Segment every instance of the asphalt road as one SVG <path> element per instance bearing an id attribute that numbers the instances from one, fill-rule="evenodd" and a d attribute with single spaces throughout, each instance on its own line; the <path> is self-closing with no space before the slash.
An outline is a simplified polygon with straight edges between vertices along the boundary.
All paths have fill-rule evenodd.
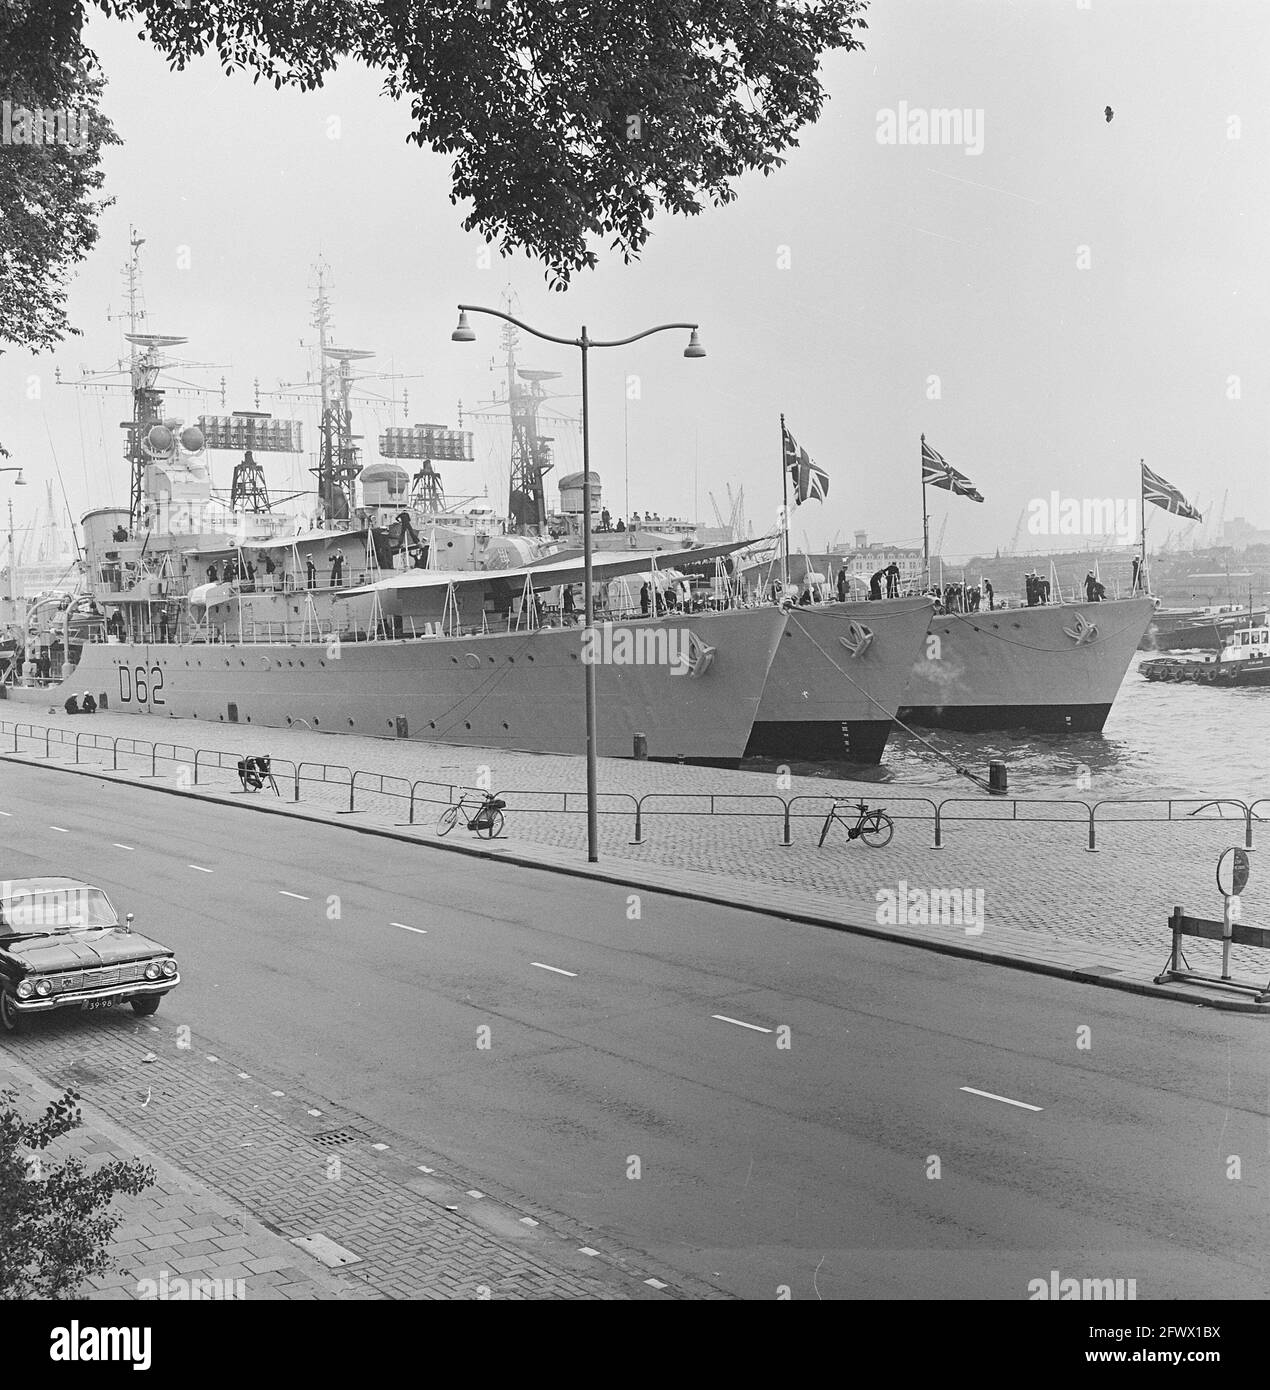
<path id="1" fill-rule="evenodd" d="M 1138 1298 L 1264 1297 L 1270 1294 L 1267 1155 L 1270 1067 L 1265 1021 L 1117 993 L 647 892 L 634 910 L 629 890 L 17 764 L 0 763 L 0 867 L 6 877 L 61 872 L 102 885 L 138 928 L 177 950 L 184 982 L 161 1008 L 245 1066 L 268 1066 L 501 1186 L 741 1296 L 772 1297 L 1025 1297 L 1033 1278 L 1136 1278 Z"/>

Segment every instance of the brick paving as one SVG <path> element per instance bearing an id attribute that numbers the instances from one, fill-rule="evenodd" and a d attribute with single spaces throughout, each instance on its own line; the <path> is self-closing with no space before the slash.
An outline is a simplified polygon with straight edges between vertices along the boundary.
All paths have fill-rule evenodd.
<path id="1" fill-rule="evenodd" d="M 876 925 L 882 893 L 931 888 L 983 892 L 984 928 L 977 944 L 995 940 L 1001 953 L 1098 949 L 1158 973 L 1168 953 L 1167 920 L 1175 903 L 1195 916 L 1221 917 L 1213 870 L 1221 849 L 1243 844 L 1243 820 L 1211 809 L 1197 818 L 1186 814 L 1201 801 L 1175 804 L 1172 823 L 1142 817 L 1168 815 L 1166 802 L 1105 811 L 1124 820 L 1098 824 L 1096 853 L 1088 853 L 1087 815 L 1078 807 L 1027 802 L 996 801 L 966 783 L 943 825 L 943 849 L 933 850 L 932 804 L 949 796 L 948 786 L 865 782 L 601 758 L 601 847 L 605 862 L 620 860 L 619 871 L 669 869 L 745 882 L 744 901 L 762 889 L 785 894 L 791 912 L 809 897 L 819 915 L 831 900 L 838 919 Z M 98 715 L 91 731 L 102 738 L 161 740 L 176 747 L 153 763 L 160 783 L 193 786 L 195 747 L 225 754 L 225 768 L 201 755 L 197 783 L 208 792 L 233 793 L 238 784 L 232 764 L 241 753 L 266 752 L 275 757 L 283 803 L 293 800 L 292 769 L 303 763 L 300 808 L 345 813 L 349 806 L 348 768 L 372 774 L 358 779 L 352 821 L 403 825 L 409 800 L 373 791 L 382 776 L 389 790 L 426 780 L 415 812 L 419 835 L 433 841 L 436 816 L 455 788 L 488 785 L 509 800 L 503 848 L 560 863 L 585 844 L 584 767 L 581 758 L 271 729 L 128 715 Z M 884 850 L 832 840 L 816 848 L 827 804 L 835 796 L 887 807 L 897 819 L 896 835 Z M 1244 921 L 1270 925 L 1270 876 L 1254 872 L 1243 900 Z M 1235 947 L 1231 957 L 1236 976 L 1267 979 L 1265 953 Z M 1214 974 L 1220 947 L 1194 941 L 1186 954 L 1196 968 Z M 37 723 L 84 735 L 84 718 L 35 711 Z M 153 762 L 147 745 L 140 753 L 119 752 L 119 769 L 149 775 Z M 779 797 L 796 798 L 789 848 L 781 845 L 783 825 Z M 646 797 L 641 844 L 633 844 L 635 797 Z M 1251 800 L 1259 792 L 1236 785 L 1213 792 Z M 19 738 L 22 754 L 44 751 L 44 738 Z M 110 760 L 109 750 L 90 750 L 86 741 L 78 756 Z M 50 744 L 54 759 L 68 762 L 73 749 Z M 461 826 L 446 843 L 473 839 Z M 0 749 L 12 747 L 12 735 L 0 734 Z M 673 813 L 708 810 L 713 799 L 714 816 Z M 331 782 L 318 781 L 329 759 Z M 0 713 L 11 725 L 17 706 Z"/>
<path id="2" fill-rule="evenodd" d="M 277 1269 L 295 1296 L 311 1299 L 376 1297 L 369 1285 L 334 1273 L 251 1215 L 249 1211 L 154 1150 L 148 1143 L 111 1121 L 97 1106 L 80 1101 L 85 1123 L 49 1147 L 47 1160 L 54 1163 L 78 1154 L 90 1170 L 112 1159 L 141 1159 L 155 1170 L 157 1182 L 140 1195 L 116 1197 L 111 1209 L 123 1217 L 110 1247 L 111 1267 L 105 1274 L 90 1277 L 76 1296 L 96 1300 L 144 1300 L 152 1298 L 188 1299 L 192 1286 L 199 1299 L 275 1299 L 283 1296 L 276 1285 L 260 1278 L 261 1269 Z M 0 1089 L 16 1091 L 16 1103 L 25 1113 L 36 1113 L 71 1083 L 82 1093 L 88 1088 L 82 1078 L 71 1078 L 72 1068 L 58 1068 L 41 1050 L 38 1075 L 12 1049 L 0 1051 Z M 134 1095 L 131 1109 L 137 1109 L 141 1097 Z"/>
<path id="3" fill-rule="evenodd" d="M 141 1158 L 158 1169 L 159 1183 L 144 1194 L 117 1200 L 125 1217 L 110 1251 L 123 1270 L 91 1280 L 88 1298 L 140 1298 L 142 1279 L 173 1291 L 179 1279 L 243 1280 L 234 1292 L 248 1299 L 445 1298 L 476 1299 L 720 1297 L 716 1290 L 675 1278 L 664 1292 L 642 1282 L 664 1273 L 587 1232 L 570 1232 L 551 1213 L 494 1189 L 486 1178 L 455 1172 L 405 1139 L 276 1076 L 249 1074 L 181 1027 L 110 1011 L 87 1034 L 78 1019 L 52 1016 L 0 1048 L 0 1085 L 17 1088 L 25 1105 L 74 1087 L 88 1122 L 62 1142 L 64 1151 Z M 356 1262 L 332 1270 L 293 1242 L 322 1235 L 356 1257 Z M 578 1253 L 583 1245 L 600 1248 L 595 1258 Z"/>
<path id="4" fill-rule="evenodd" d="M 439 842 L 432 826 L 452 787 L 487 785 L 510 794 L 505 837 L 491 844 L 459 828 L 443 842 L 447 850 L 511 860 L 883 935 L 1004 964 L 1205 1003 L 1230 1003 L 1231 995 L 1190 985 L 1150 986 L 1168 952 L 1167 916 L 1176 902 L 1195 915 L 1221 916 L 1212 871 L 1220 849 L 1243 843 L 1243 820 L 1185 817 L 1166 824 L 1139 818 L 1098 827 L 1098 853 L 1088 853 L 1084 813 L 996 801 L 975 793 L 943 827 L 944 848 L 934 849 L 931 815 L 902 798 L 947 797 L 943 790 L 601 759 L 601 865 L 586 863 L 581 759 L 343 737 L 107 714 L 92 721 L 98 739 L 158 739 L 170 745 L 152 766 L 150 749 L 119 749 L 119 778 L 242 803 L 231 761 L 241 754 L 267 752 L 277 760 L 283 796 L 253 796 L 253 806 Z M 177 1045 L 166 1026 L 118 1015 L 96 1028 L 90 1045 L 79 1030 L 54 1024 L 0 1053 L 0 1066 L 34 1095 L 42 1083 L 75 1084 L 95 1116 L 82 1142 L 107 1152 L 169 1155 L 156 1191 L 128 1202 L 115 1250 L 130 1272 L 100 1283 L 92 1297 L 135 1297 L 139 1278 L 242 1278 L 250 1298 L 711 1297 L 708 1286 L 656 1291 L 644 1281 L 661 1275 L 624 1252 L 579 1253 L 593 1244 L 513 1193 L 469 1196 L 489 1186 L 479 1175 L 444 1173 L 440 1162 L 316 1098 L 299 1096 L 284 1078 L 240 1077 L 231 1060 Z M 982 891 L 983 927 L 880 921 L 879 895 L 907 888 Z M 897 814 L 896 837 L 883 850 L 840 841 L 816 848 L 824 808 L 832 796 L 863 798 Z M 791 846 L 783 846 L 781 814 L 677 816 L 648 801 L 641 843 L 633 844 L 633 797 L 678 794 L 680 809 L 746 810 L 738 795 L 812 797 L 791 820 Z M 431 783 L 413 829 L 405 829 L 406 801 L 359 787 L 350 817 L 346 773 L 307 768 L 295 806 L 288 759 Z M 359 1262 L 332 1272 L 291 1242 L 318 1232 L 356 1254 Z M 1244 920 L 1267 924 L 1270 890 L 1255 873 L 1244 899 Z M 1233 951 L 1234 975 L 1266 980 L 1265 952 Z M 1192 967 L 1217 974 L 1218 946 L 1194 941 L 1187 951 Z M 32 721 L 83 736 L 86 721 L 51 712 Z M 112 755 L 81 740 L 80 759 L 97 773 Z M 18 738 L 18 757 L 41 759 L 43 734 Z M 341 1148 L 324 1147 L 314 1136 L 341 1127 L 354 1132 Z M 194 786 L 195 748 L 228 754 L 223 769 L 201 752 Z M 52 760 L 68 764 L 73 748 L 52 739 Z M 565 804 L 547 792 L 569 792 L 568 813 L 531 809 Z M 1025 819 L 1033 813 L 1079 817 L 1059 823 Z M 12 750 L 12 732 L 0 734 L 0 750 Z"/>

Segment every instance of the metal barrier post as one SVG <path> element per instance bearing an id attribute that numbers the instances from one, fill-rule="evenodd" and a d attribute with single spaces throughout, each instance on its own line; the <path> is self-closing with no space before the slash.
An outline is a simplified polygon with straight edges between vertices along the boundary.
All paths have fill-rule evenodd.
<path id="1" fill-rule="evenodd" d="M 118 771 L 117 763 L 118 747 L 118 738 L 112 740 L 112 771 Z"/>
<path id="2" fill-rule="evenodd" d="M 942 825 L 941 814 L 943 802 L 935 804 L 934 813 L 934 840 L 933 849 L 943 849 L 942 834 Z"/>
<path id="3" fill-rule="evenodd" d="M 295 766 L 293 803 L 298 803 L 300 800 L 300 769 L 302 765 L 298 763 Z"/>
<path id="4" fill-rule="evenodd" d="M 1098 852 L 1096 845 L 1096 836 L 1095 815 L 1097 803 L 1089 809 L 1089 819 L 1087 852 Z"/>
<path id="5" fill-rule="evenodd" d="M 1245 849 L 1253 849 L 1252 811 L 1251 805 L 1244 805 L 1245 817 Z"/>
<path id="6" fill-rule="evenodd" d="M 634 838 L 630 843 L 632 845 L 639 845 L 644 843 L 642 835 L 642 803 L 643 797 L 636 799 L 635 815 Z"/>
<path id="7" fill-rule="evenodd" d="M 783 838 L 779 843 L 779 847 L 792 847 L 791 821 L 791 802 L 781 797 L 783 808 Z"/>

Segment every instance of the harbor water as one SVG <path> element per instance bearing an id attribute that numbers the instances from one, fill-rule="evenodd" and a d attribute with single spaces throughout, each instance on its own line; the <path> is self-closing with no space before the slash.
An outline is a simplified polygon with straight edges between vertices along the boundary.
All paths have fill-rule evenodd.
<path id="1" fill-rule="evenodd" d="M 1270 690 L 1253 688 L 1217 689 L 1210 686 L 1146 681 L 1138 665 L 1156 654 L 1137 653 L 1131 662 L 1102 734 L 1060 736 L 1018 731 L 967 733 L 923 728 L 893 731 L 881 766 L 865 769 L 838 764 L 795 764 L 790 768 L 799 775 L 844 777 L 885 783 L 967 788 L 970 784 L 954 770 L 963 766 L 987 782 L 989 761 L 1000 760 L 1007 764 L 1010 794 L 1077 798 L 1156 795 L 1185 797 L 1223 794 L 1243 797 L 1270 796 Z"/>

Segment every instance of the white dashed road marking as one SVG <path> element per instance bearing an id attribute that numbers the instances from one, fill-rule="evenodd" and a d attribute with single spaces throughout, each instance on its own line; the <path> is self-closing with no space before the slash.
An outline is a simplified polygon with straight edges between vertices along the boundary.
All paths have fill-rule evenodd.
<path id="1" fill-rule="evenodd" d="M 1035 1112 L 1040 1112 L 1042 1107 L 1011 1099 L 1003 1096 L 969 1087 L 963 1085 L 960 1089 L 964 1092 L 990 1099 Z"/>
<path id="2" fill-rule="evenodd" d="M 770 1034 L 773 1030 L 729 1017 L 721 1015 L 713 1015 L 712 1018 L 763 1033 Z"/>
<path id="3" fill-rule="evenodd" d="M 531 962 L 535 967 L 539 968 L 573 978 L 577 978 L 577 972 L 573 972 L 538 962 Z"/>
<path id="4" fill-rule="evenodd" d="M 186 866 L 193 870 L 210 874 L 214 870 L 193 864 Z"/>
<path id="5" fill-rule="evenodd" d="M 66 828 L 54 825 L 51 825 L 49 828 L 60 833 L 70 833 Z"/>
<path id="6" fill-rule="evenodd" d="M 126 851 L 134 851 L 134 847 L 113 841 L 113 847 L 119 848 Z"/>
<path id="7" fill-rule="evenodd" d="M 389 924 L 402 929 L 420 934 L 427 934 L 426 930 L 398 922 L 392 922 Z"/>
<path id="8" fill-rule="evenodd" d="M 294 899 L 306 901 L 309 900 L 307 896 L 287 891 L 288 890 L 279 890 L 280 895 L 289 897 Z"/>

